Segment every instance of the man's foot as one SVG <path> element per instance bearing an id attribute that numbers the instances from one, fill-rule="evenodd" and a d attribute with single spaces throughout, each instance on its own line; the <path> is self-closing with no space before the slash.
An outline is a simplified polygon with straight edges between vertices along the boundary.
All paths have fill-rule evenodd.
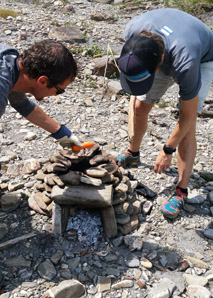
<path id="1" fill-rule="evenodd" d="M 127 150 L 128 151 L 126 151 L 118 156 L 117 159 L 118 165 L 124 167 L 124 168 L 129 167 L 137 167 L 140 162 L 140 155 L 134 156 Z"/>
<path id="2" fill-rule="evenodd" d="M 162 204 L 162 205 L 160 208 L 160 209 L 164 216 L 171 219 L 176 218 L 179 214 L 183 206 L 184 202 L 184 201 L 187 197 L 187 194 L 183 193 L 182 193 L 180 189 L 176 189 L 175 193 L 174 194 L 169 200 Z"/>

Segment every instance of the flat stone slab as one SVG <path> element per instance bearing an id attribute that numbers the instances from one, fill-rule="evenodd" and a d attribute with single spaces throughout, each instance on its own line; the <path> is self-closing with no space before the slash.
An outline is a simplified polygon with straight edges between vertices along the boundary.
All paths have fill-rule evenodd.
<path id="1" fill-rule="evenodd" d="M 50 30 L 49 34 L 49 38 L 54 39 L 55 39 L 58 41 L 63 41 L 73 43 L 77 42 L 78 43 L 85 43 L 86 41 L 81 31 L 78 29 L 74 27 L 66 26 L 62 27 L 54 27 Z"/>
<path id="2" fill-rule="evenodd" d="M 99 208 L 108 207 L 112 205 L 112 201 L 113 189 L 112 185 L 103 185 L 98 187 L 90 186 L 78 185 L 80 186 L 67 186 L 63 189 L 57 186 L 53 186 L 51 196 L 55 203 L 60 204 L 66 204 L 82 206 L 97 208 Z"/>

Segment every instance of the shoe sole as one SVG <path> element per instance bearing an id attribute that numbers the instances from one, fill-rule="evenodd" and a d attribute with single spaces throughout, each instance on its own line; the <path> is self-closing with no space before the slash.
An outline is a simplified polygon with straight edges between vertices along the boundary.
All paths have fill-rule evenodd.
<path id="1" fill-rule="evenodd" d="M 125 168 L 130 168 L 130 167 L 134 168 L 138 167 L 139 163 L 134 164 L 130 164 L 124 165 L 118 162 L 118 166 Z"/>
<path id="2" fill-rule="evenodd" d="M 178 214 L 172 215 L 170 214 L 172 213 L 169 213 L 166 211 L 161 207 L 160 206 L 160 210 L 164 216 L 170 219 L 174 219 L 177 218 L 180 212 Z"/>

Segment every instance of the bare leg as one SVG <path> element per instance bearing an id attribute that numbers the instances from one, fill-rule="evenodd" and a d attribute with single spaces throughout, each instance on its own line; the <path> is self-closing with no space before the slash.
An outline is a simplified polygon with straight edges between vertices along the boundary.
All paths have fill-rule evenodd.
<path id="1" fill-rule="evenodd" d="M 150 104 L 144 103 L 136 99 L 135 106 L 134 125 L 134 139 L 132 143 L 130 143 L 129 148 L 131 151 L 135 152 L 139 151 L 141 142 L 144 135 L 147 129 L 147 124 L 149 112 L 150 112 L 153 106 L 153 104 Z"/>
<path id="2" fill-rule="evenodd" d="M 194 160 L 196 155 L 196 151 L 197 147 L 195 134 L 196 130 L 196 123 L 194 123 L 194 124 L 186 135 L 182 140 L 179 145 L 178 149 L 178 153 L 177 157 L 178 161 L 178 169 L 179 175 L 178 186 L 182 187 L 183 188 L 187 188 L 188 186 L 191 173 L 193 166 Z"/>

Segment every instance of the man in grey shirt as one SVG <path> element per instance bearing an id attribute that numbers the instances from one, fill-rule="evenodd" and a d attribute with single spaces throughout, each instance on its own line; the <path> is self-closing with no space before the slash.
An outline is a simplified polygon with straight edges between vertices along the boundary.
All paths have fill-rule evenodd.
<path id="1" fill-rule="evenodd" d="M 20 55 L 17 50 L 9 46 L 0 43 L 0 117 L 4 114 L 8 102 L 24 117 L 31 122 L 49 132 L 51 136 L 59 141 L 63 147 L 74 145 L 81 146 L 81 144 L 77 137 L 65 126 L 60 124 L 51 118 L 37 105 L 28 99 L 25 93 L 31 93 L 40 102 L 45 96 L 55 96 L 64 92 L 66 87 L 73 81 L 76 76 L 77 70 L 77 66 L 71 52 L 61 43 L 50 40 L 46 40 L 36 43 L 26 50 Z"/>
<path id="2" fill-rule="evenodd" d="M 127 24 L 125 32 L 126 42 L 123 47 L 118 63 L 121 73 L 120 78 L 122 87 L 127 93 L 137 96 L 135 102 L 134 135 L 130 142 L 129 149 L 118 157 L 118 164 L 122 166 L 136 166 L 139 162 L 139 151 L 141 142 L 147 128 L 148 115 L 154 104 L 158 102 L 167 89 L 175 82 L 179 85 L 179 119 L 177 124 L 171 135 L 164 145 L 156 159 L 154 169 L 155 173 L 161 173 L 170 166 L 172 159 L 172 154 L 178 147 L 178 166 L 179 178 L 176 190 L 173 196 L 161 206 L 161 210 L 166 217 L 171 218 L 177 217 L 180 212 L 187 194 L 187 189 L 196 153 L 196 140 L 195 135 L 197 114 L 202 112 L 202 108 L 213 78 L 213 33 L 198 19 L 186 13 L 176 9 L 165 8 L 151 11 L 135 17 Z"/>

